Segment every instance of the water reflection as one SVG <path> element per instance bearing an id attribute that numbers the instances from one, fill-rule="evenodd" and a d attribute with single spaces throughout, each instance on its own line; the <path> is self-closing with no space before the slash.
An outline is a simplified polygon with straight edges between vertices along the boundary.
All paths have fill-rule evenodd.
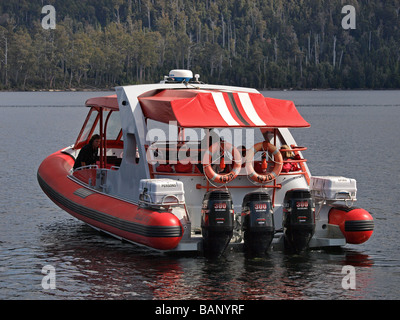
<path id="1" fill-rule="evenodd" d="M 244 300 L 277 299 L 346 299 L 358 297 L 362 289 L 372 284 L 368 281 L 370 273 L 364 271 L 375 263 L 368 255 L 354 251 L 341 250 L 336 252 L 314 251 L 306 252 L 300 255 L 291 255 L 280 252 L 270 252 L 263 258 L 245 258 L 244 254 L 239 252 L 231 252 L 216 260 L 209 260 L 200 256 L 179 257 L 156 253 L 152 251 L 113 239 L 73 220 L 67 220 L 67 223 L 56 223 L 42 228 L 42 236 L 43 250 L 40 258 L 56 267 L 57 275 L 57 296 L 84 299 L 209 299 L 213 300 L 224 299 Z M 352 265 L 358 267 L 357 282 L 359 289 L 356 293 L 346 292 L 341 286 L 342 276 L 341 271 L 343 265 Z"/>
<path id="2" fill-rule="evenodd" d="M 159 255 L 99 234 L 83 224 L 71 218 L 44 195 L 36 181 L 36 170 L 45 156 L 73 142 L 77 133 L 70 129 L 80 126 L 87 111 L 83 108 L 24 108 L 0 108 L 0 117 L 8 120 L 0 126 L 0 134 L 5 137 L 0 157 L 6 165 L 0 167 L 3 184 L 8 187 L 3 188 L 0 231 L 0 299 L 226 299 L 395 299 L 399 298 L 400 262 L 397 227 L 400 223 L 399 209 L 396 200 L 398 196 L 398 174 L 385 175 L 385 179 L 380 179 L 376 172 L 392 172 L 396 168 L 399 143 L 397 132 L 400 107 L 379 107 L 390 104 L 385 99 L 398 99 L 399 92 L 384 92 L 377 101 L 378 107 L 318 107 L 314 104 L 337 105 L 337 101 L 353 92 L 330 92 L 331 98 L 325 99 L 325 92 L 298 92 L 292 100 L 299 104 L 301 113 L 312 125 L 310 129 L 293 129 L 295 140 L 308 147 L 307 156 L 313 175 L 342 175 L 356 179 L 360 197 L 357 205 L 374 213 L 376 229 L 371 239 L 364 245 L 337 251 L 312 251 L 302 258 L 272 252 L 263 259 L 246 259 L 240 253 L 230 253 L 223 259 L 212 262 L 200 257 L 182 257 Z M 41 268 L 47 264 L 55 265 L 57 273 L 57 290 L 45 292 L 41 287 Z M 346 265 L 353 265 L 356 269 L 357 287 L 356 291 L 346 291 L 341 287 L 342 267 Z M 360 156 L 362 151 L 371 150 L 370 145 L 379 145 L 386 158 Z M 361 100 L 349 101 L 361 105 L 376 98 L 376 92 L 363 92 Z M 21 145 L 25 146 L 18 152 L 4 152 Z M 337 141 L 343 151 L 338 158 Z M 12 99 L 18 100 L 21 93 L 15 93 Z M 292 95 L 293 91 L 273 94 Z M 60 104 L 54 101 L 48 104 Z"/>

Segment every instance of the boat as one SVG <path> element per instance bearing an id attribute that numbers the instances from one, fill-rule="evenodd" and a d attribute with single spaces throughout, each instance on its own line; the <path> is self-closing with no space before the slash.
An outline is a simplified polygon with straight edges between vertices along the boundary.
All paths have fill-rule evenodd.
<path id="1" fill-rule="evenodd" d="M 46 157 L 38 168 L 37 177 L 40 187 L 54 203 L 73 216 L 100 231 L 122 240 L 163 252 L 197 252 L 209 256 L 220 256 L 229 248 L 241 250 L 250 255 L 264 255 L 270 250 L 283 250 L 297 253 L 318 248 L 344 247 L 348 244 L 363 244 L 373 235 L 374 221 L 370 213 L 355 206 L 357 189 L 355 179 L 338 176 L 312 176 L 305 157 L 306 147 L 298 145 L 290 132 L 291 128 L 307 128 L 311 125 L 301 116 L 293 102 L 265 97 L 256 89 L 231 86 L 206 84 L 200 81 L 200 76 L 189 70 L 173 70 L 158 83 L 116 87 L 113 95 L 87 99 L 88 114 L 74 143 Z M 73 169 L 76 158 L 95 133 L 101 138 L 95 163 Z"/>

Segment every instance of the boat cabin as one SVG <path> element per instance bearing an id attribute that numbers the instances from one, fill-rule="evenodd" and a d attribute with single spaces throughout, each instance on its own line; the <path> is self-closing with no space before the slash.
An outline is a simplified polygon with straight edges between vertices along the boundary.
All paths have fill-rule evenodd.
<path id="1" fill-rule="evenodd" d="M 197 211 L 194 215 L 199 216 L 201 205 L 200 199 L 206 191 L 223 188 L 239 194 L 238 202 L 234 205 L 239 207 L 245 193 L 262 188 L 269 191 L 274 206 L 283 202 L 283 195 L 278 197 L 276 192 L 282 188 L 282 183 L 288 183 L 290 177 L 299 176 L 304 177 L 304 185 L 309 183 L 310 175 L 302 154 L 307 149 L 297 146 L 287 128 L 310 126 L 300 115 L 292 102 L 268 98 L 256 91 L 247 91 L 232 87 L 215 88 L 205 85 L 200 88 L 194 88 L 183 85 L 159 84 L 117 88 L 117 95 L 88 99 L 85 105 L 90 108 L 83 126 L 73 147 L 76 156 L 81 148 L 88 143 L 93 133 L 101 136 L 97 165 L 77 169 L 72 173 L 73 177 L 99 191 L 134 202 L 139 200 L 139 180 L 144 179 L 155 179 L 168 178 L 182 181 L 185 185 L 186 203 L 189 211 Z M 258 183 L 249 179 L 246 167 L 246 154 L 255 144 L 266 141 L 280 150 L 285 147 L 284 151 L 293 155 L 288 159 L 284 159 L 279 177 L 265 183 Z M 232 146 L 240 151 L 240 167 L 234 180 L 222 184 L 215 181 L 204 172 L 205 155 L 215 143 Z M 236 163 L 231 149 L 213 153 L 210 165 L 215 172 L 222 176 L 229 174 Z M 270 150 L 262 150 L 254 155 L 253 164 L 254 171 L 261 176 L 272 170 L 277 161 Z M 291 170 L 284 169 L 285 164 L 291 164 Z"/>

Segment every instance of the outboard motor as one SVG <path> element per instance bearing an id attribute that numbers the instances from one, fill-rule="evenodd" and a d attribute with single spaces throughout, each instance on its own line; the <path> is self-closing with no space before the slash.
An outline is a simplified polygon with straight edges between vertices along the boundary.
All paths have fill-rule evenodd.
<path id="1" fill-rule="evenodd" d="M 287 192 L 284 199 L 283 218 L 283 223 L 285 243 L 285 248 L 298 253 L 306 250 L 311 239 L 315 231 L 315 207 L 311 197 L 310 191 L 306 189 L 295 189 Z"/>
<path id="2" fill-rule="evenodd" d="M 272 206 L 269 194 L 265 192 L 254 192 L 246 195 L 243 200 L 241 219 L 242 231 L 244 231 L 244 246 L 245 252 L 251 256 L 257 256 L 265 254 L 269 248 L 273 239 L 275 231 Z"/>
<path id="3" fill-rule="evenodd" d="M 207 192 L 203 198 L 202 215 L 201 225 L 203 238 L 203 247 L 205 255 L 211 257 L 219 257 L 226 249 L 233 235 L 234 223 L 234 215 L 233 204 L 230 191 L 216 190 Z"/>

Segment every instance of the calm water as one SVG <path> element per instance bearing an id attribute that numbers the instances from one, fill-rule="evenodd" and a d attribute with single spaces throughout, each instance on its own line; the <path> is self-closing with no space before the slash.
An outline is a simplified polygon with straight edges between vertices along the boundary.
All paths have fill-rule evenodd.
<path id="1" fill-rule="evenodd" d="M 74 142 L 87 111 L 82 105 L 87 98 L 104 94 L 98 93 L 0 93 L 0 134 L 2 138 L 0 176 L 1 188 L 0 219 L 0 299 L 228 299 L 400 299 L 400 264 L 399 243 L 400 209 L 398 202 L 400 191 L 399 143 L 400 91 L 348 91 L 344 92 L 330 91 L 295 92 L 265 92 L 271 97 L 294 100 L 303 116 L 311 123 L 311 128 L 291 131 L 299 144 L 310 148 L 305 154 L 313 175 L 341 175 L 358 179 L 358 205 L 374 214 L 376 228 L 373 237 L 365 245 L 349 246 L 338 252 L 313 251 L 300 256 L 286 255 L 280 252 L 271 252 L 265 259 L 245 259 L 241 253 L 230 253 L 217 261 L 209 261 L 201 257 L 178 257 L 154 253 L 100 234 L 60 209 L 47 198 L 36 181 L 37 168 L 46 156 Z M 341 270 L 344 265 L 353 265 L 356 269 L 356 290 L 345 291 L 341 285 L 343 276 Z M 56 270 L 56 290 L 44 290 L 41 285 L 43 276 L 42 267 L 52 265 Z"/>

